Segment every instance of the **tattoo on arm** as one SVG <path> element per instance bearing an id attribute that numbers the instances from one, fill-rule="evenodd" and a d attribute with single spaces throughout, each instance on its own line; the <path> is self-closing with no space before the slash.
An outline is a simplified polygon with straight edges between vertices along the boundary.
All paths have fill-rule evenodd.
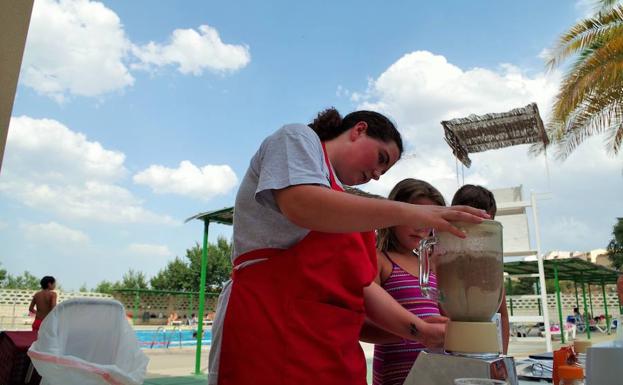
<path id="1" fill-rule="evenodd" d="M 410 334 L 415 337 L 418 336 L 419 332 L 415 324 L 414 323 L 410 323 Z"/>

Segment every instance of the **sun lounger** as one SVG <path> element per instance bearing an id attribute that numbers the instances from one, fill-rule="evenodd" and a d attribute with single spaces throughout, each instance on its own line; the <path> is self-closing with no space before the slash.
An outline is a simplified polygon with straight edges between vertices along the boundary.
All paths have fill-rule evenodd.
<path id="1" fill-rule="evenodd" d="M 540 327 L 539 323 L 543 322 L 543 316 L 510 316 L 509 320 L 511 331 L 511 335 L 514 337 L 527 337 L 531 335 L 535 330 L 539 335 Z"/>

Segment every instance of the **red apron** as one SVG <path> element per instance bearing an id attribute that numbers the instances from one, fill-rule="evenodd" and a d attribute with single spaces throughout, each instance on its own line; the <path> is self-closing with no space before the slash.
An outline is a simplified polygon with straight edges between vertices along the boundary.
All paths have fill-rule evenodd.
<path id="1" fill-rule="evenodd" d="M 366 385 L 366 360 L 359 343 L 359 335 L 364 319 L 363 289 L 373 281 L 376 271 L 375 237 L 373 232 L 361 233 L 326 233 L 311 231 L 307 236 L 289 249 L 259 249 L 240 256 L 234 262 L 236 267 L 246 261 L 262 258 L 268 259 L 234 271 L 232 289 L 224 321 L 218 378 L 218 385 L 301 385 L 305 384 L 324 385 Z M 343 191 L 335 181 L 331 170 L 331 189 Z M 325 160 L 331 169 L 325 149 Z"/>

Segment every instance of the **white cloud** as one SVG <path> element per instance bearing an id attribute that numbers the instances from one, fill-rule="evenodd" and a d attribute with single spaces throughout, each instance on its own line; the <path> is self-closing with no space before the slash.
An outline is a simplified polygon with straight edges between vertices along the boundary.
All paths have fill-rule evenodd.
<path id="1" fill-rule="evenodd" d="M 231 191 L 237 185 L 238 180 L 236 175 L 229 165 L 207 165 L 200 168 L 189 161 L 185 160 L 180 163 L 178 168 L 174 169 L 159 165 L 153 165 L 133 176 L 134 183 L 149 186 L 154 192 L 163 194 L 170 193 L 207 200 L 217 195 L 222 195 Z"/>
<path id="2" fill-rule="evenodd" d="M 386 113 L 396 121 L 404 139 L 407 154 L 415 152 L 417 157 L 405 157 L 380 180 L 371 182 L 363 188 L 385 196 L 396 182 L 407 177 L 424 179 L 436 185 L 449 200 L 457 187 L 455 159 L 443 139 L 442 120 L 492 112 L 502 112 L 534 102 L 538 104 L 542 117 L 546 120 L 559 83 L 560 73 L 544 73 L 528 74 L 513 65 L 505 64 L 493 69 L 478 68 L 462 69 L 450 63 L 442 56 L 424 51 L 417 51 L 405 55 L 386 69 L 379 77 L 369 82 L 367 89 L 358 96 L 359 108 L 371 109 Z M 615 212 L 623 210 L 623 203 L 618 197 L 623 189 L 623 180 L 620 176 L 623 156 L 616 158 L 608 157 L 603 148 L 602 137 L 587 140 L 566 162 L 549 161 L 553 199 L 543 203 L 541 228 L 553 228 L 560 225 L 562 218 L 572 218 L 592 229 L 593 237 L 556 236 L 543 237 L 544 250 L 551 249 L 585 250 L 604 246 L 611 232 L 611 219 Z M 527 145 L 469 155 L 473 162 L 471 169 L 464 169 L 465 182 L 485 185 L 490 188 L 501 188 L 522 184 L 526 195 L 532 190 L 543 191 L 549 188 L 543 156 L 534 158 L 527 155 Z M 459 164 L 459 176 L 463 172 Z"/>
<path id="3" fill-rule="evenodd" d="M 335 95 L 340 98 L 346 96 L 352 95 L 352 92 L 350 91 L 346 88 L 341 85 L 338 85 Z"/>
<path id="4" fill-rule="evenodd" d="M 408 157 L 401 161 L 379 182 L 372 182 L 369 187 L 377 192 L 389 191 L 395 182 L 403 178 L 403 174 L 417 173 L 434 179 L 448 193 L 456 187 L 456 169 L 454 160 L 448 147 L 443 140 L 442 120 L 491 112 L 500 112 L 525 105 L 531 102 L 537 102 L 544 116 L 549 110 L 550 100 L 555 93 L 559 74 L 537 74 L 531 77 L 525 74 L 517 67 L 505 63 L 495 70 L 479 68 L 464 70 L 448 62 L 443 56 L 424 51 L 417 51 L 405 55 L 393 64 L 376 79 L 372 79 L 359 107 L 384 112 L 396 120 L 406 143 L 407 153 L 416 152 L 416 158 Z M 483 183 L 488 179 L 477 173 L 469 172 L 471 178 Z"/>
<path id="5" fill-rule="evenodd" d="M 569 216 L 561 216 L 553 220 L 551 225 L 543 229 L 544 236 L 551 238 L 560 243 L 568 243 L 573 240 L 591 241 L 593 234 L 588 224 L 584 220 Z"/>
<path id="6" fill-rule="evenodd" d="M 392 65 L 376 79 L 371 82 L 361 107 L 384 111 L 396 119 L 413 139 L 417 130 L 418 140 L 437 138 L 439 133 L 441 120 L 475 114 L 504 111 L 534 102 L 539 103 L 542 113 L 549 111 L 549 102 L 555 93 L 558 82 L 558 74 L 538 74 L 532 77 L 526 75 L 518 68 L 509 64 L 503 64 L 496 70 L 477 68 L 463 70 L 448 62 L 443 56 L 424 51 L 417 51 L 405 55 Z"/>
<path id="7" fill-rule="evenodd" d="M 105 149 L 99 142 L 90 141 L 84 134 L 72 131 L 58 121 L 47 119 L 37 119 L 24 116 L 17 118 L 12 118 L 7 143 L 5 161 L 3 165 L 3 176 L 0 180 L 0 192 L 26 206 L 54 212 L 64 217 L 119 223 L 127 222 L 175 223 L 172 218 L 151 212 L 142 206 L 142 201 L 136 197 L 128 190 L 114 183 L 123 177 L 127 172 L 124 166 L 125 155 L 121 152 Z"/>
<path id="8" fill-rule="evenodd" d="M 168 216 L 154 213 L 142 207 L 143 202 L 126 189 L 118 185 L 101 183 L 94 181 L 88 181 L 83 184 L 65 184 L 61 185 L 47 184 L 39 184 L 30 182 L 26 179 L 16 178 L 8 182 L 0 182 L 0 193 L 4 193 L 27 206 L 54 212 L 63 217 L 114 223 L 141 223 L 176 224 L 175 220 Z"/>
<path id="9" fill-rule="evenodd" d="M 52 221 L 47 223 L 25 224 L 20 226 L 23 230 L 27 239 L 36 242 L 42 241 L 45 243 L 54 244 L 58 246 L 67 246 L 67 244 L 72 244 L 73 246 L 83 244 L 81 245 L 87 244 L 90 240 L 89 236 L 82 231 L 76 230 Z"/>
<path id="10" fill-rule="evenodd" d="M 37 0 L 34 4 L 22 68 L 21 81 L 40 93 L 51 97 L 58 101 L 62 101 L 70 94 L 91 97 L 122 89 L 133 84 L 134 80 L 124 62 L 130 47 L 130 43 L 126 36 L 119 18 L 116 13 L 99 2 L 86 0 Z"/>
<path id="11" fill-rule="evenodd" d="M 169 257 L 173 254 L 166 245 L 151 244 L 139 243 L 133 243 L 128 246 L 128 251 L 133 254 L 144 256 L 153 257 Z"/>
<path id="12" fill-rule="evenodd" d="M 114 11 L 100 2 L 88 0 L 37 0 L 34 4 L 20 78 L 22 84 L 59 102 L 63 102 L 73 95 L 94 97 L 121 90 L 134 84 L 135 80 L 129 69 L 149 69 L 174 64 L 182 74 L 200 75 L 206 70 L 217 73 L 234 72 L 246 66 L 250 61 L 249 46 L 229 44 L 222 41 L 217 30 L 207 25 L 202 25 L 197 29 L 177 29 L 172 32 L 169 43 L 164 44 L 153 42 L 140 46 L 133 44 L 127 36 L 120 18 Z"/>
<path id="13" fill-rule="evenodd" d="M 134 46 L 131 52 L 141 61 L 132 68 L 146 69 L 171 65 L 176 65 L 179 72 L 185 74 L 201 75 L 204 70 L 220 73 L 239 70 L 247 65 L 250 61 L 250 55 L 248 46 L 231 44 L 227 44 L 222 41 L 217 30 L 207 25 L 201 25 L 198 30 L 190 29 L 178 29 L 174 30 L 167 44 L 160 44 L 152 42 L 142 46 Z"/>
<path id="14" fill-rule="evenodd" d="M 100 143 L 88 140 L 84 134 L 73 131 L 58 121 L 50 119 L 34 119 L 27 116 L 11 118 L 8 137 L 7 160 L 12 166 L 12 172 L 17 174 L 27 172 L 35 174 L 38 180 L 61 181 L 80 181 L 86 178 L 111 181 L 122 178 L 127 172 L 124 166 L 125 155 L 118 151 L 104 149 Z"/>

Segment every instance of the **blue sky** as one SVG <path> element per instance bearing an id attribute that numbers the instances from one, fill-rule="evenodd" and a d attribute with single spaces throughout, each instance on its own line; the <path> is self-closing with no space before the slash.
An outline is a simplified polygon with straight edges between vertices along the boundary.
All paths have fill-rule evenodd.
<path id="1" fill-rule="evenodd" d="M 273 2 L 133 1 L 68 1 L 36 0 L 0 180 L 0 263 L 14 275 L 26 269 L 37 275 L 54 274 L 66 289 L 76 289 L 85 282 L 90 288 L 103 279 L 116 280 L 131 267 L 152 275 L 201 239 L 201 223 L 183 224 L 183 219 L 196 213 L 231 205 L 249 160 L 263 138 L 284 123 L 309 121 L 319 110 L 332 105 L 344 112 L 369 107 L 386 113 L 398 122 L 410 154 L 380 181 L 362 187 L 383 195 L 404 176 L 430 180 L 449 198 L 456 188 L 453 159 L 442 138 L 441 120 L 475 113 L 500 112 L 536 101 L 546 119 L 561 73 L 544 71 L 543 53 L 565 29 L 590 11 L 586 1 L 461 2 L 355 1 Z M 543 250 L 588 250 L 606 246 L 616 217 L 623 213 L 621 159 L 605 155 L 600 137 L 586 143 L 564 163 L 549 160 L 552 199 L 541 206 Z M 528 158 L 526 145 L 472 156 L 473 167 L 465 172 L 465 181 L 495 188 L 523 184 L 524 192 L 549 190 L 542 158 Z M 210 239 L 231 233 L 225 226 L 213 226 Z"/>

